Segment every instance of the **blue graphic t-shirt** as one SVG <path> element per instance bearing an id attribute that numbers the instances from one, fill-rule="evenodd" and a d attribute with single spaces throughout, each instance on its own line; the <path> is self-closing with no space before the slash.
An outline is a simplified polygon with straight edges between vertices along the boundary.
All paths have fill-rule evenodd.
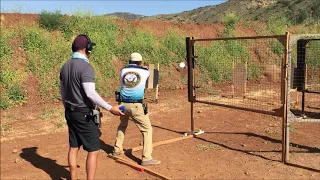
<path id="1" fill-rule="evenodd" d="M 134 64 L 129 64 L 129 66 L 125 67 L 120 71 L 120 75 L 121 89 L 120 94 L 122 99 L 128 102 L 143 99 L 145 86 L 147 80 L 150 75 L 150 72 L 146 69 Z"/>

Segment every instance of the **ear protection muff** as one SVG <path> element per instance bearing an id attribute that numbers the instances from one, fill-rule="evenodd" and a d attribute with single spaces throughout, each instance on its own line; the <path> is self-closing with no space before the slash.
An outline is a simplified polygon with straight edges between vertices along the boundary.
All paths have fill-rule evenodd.
<path id="1" fill-rule="evenodd" d="M 90 39 L 87 35 L 83 34 L 80 35 L 83 36 L 87 39 L 86 52 L 91 52 L 93 48 L 92 43 Z"/>

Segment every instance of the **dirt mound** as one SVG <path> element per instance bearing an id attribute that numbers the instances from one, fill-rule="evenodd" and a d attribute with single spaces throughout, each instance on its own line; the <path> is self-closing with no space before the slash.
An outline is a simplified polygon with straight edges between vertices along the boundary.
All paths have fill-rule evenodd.
<path id="1" fill-rule="evenodd" d="M 1 13 L 1 24 L 4 26 L 32 26 L 37 23 L 39 19 L 39 15 L 37 14 L 27 14 L 9 13 Z"/>
<path id="2" fill-rule="evenodd" d="M 196 38 L 200 38 L 217 37 L 219 31 L 223 31 L 225 28 L 222 23 L 210 24 L 192 23 L 178 22 L 180 23 L 174 22 L 151 21 L 145 20 L 133 20 L 117 19 L 116 22 L 119 27 L 125 29 L 129 27 L 136 28 L 140 30 L 152 32 L 154 36 L 160 37 L 164 36 L 168 30 L 173 30 L 179 32 L 184 36 L 192 36 Z M 18 26 L 22 25 L 27 26 L 31 26 L 38 22 L 39 18 L 39 14 L 29 14 L 7 13 L 1 13 L 1 23 L 5 26 Z"/>
<path id="3" fill-rule="evenodd" d="M 181 35 L 186 36 L 192 36 L 196 38 L 206 38 L 210 37 L 213 38 L 217 37 L 219 31 L 223 31 L 225 28 L 223 24 L 222 23 L 212 24 L 189 23 L 179 22 L 180 23 L 174 22 L 151 21 L 143 20 L 130 20 L 118 19 L 116 24 L 120 27 L 125 29 L 129 27 L 134 28 L 145 31 L 149 31 L 153 33 L 154 36 L 160 37 L 164 36 L 167 32 L 169 30 L 173 30 L 181 33 Z"/>
<path id="4" fill-rule="evenodd" d="M 269 82 L 281 82 L 281 70 L 279 66 L 275 65 L 268 65 L 267 67 L 266 65 L 265 72 L 264 71 L 263 75 L 266 76 Z"/>

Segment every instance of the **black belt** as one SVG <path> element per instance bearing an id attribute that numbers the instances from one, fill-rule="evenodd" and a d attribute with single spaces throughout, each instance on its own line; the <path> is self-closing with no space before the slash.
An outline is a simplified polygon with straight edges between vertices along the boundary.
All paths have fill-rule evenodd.
<path id="1" fill-rule="evenodd" d="M 121 99 L 121 102 L 128 103 L 142 103 L 143 101 L 143 99 L 136 100 L 130 99 Z"/>
<path id="2" fill-rule="evenodd" d="M 92 109 L 92 108 L 85 107 L 81 107 L 75 106 L 71 104 L 67 103 L 65 103 L 65 107 L 70 110 L 73 111 L 77 112 L 90 113 Z"/>

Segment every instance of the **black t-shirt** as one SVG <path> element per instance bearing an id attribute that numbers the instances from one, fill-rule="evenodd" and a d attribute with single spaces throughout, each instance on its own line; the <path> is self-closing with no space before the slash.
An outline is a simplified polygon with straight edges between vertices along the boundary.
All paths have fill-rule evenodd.
<path id="1" fill-rule="evenodd" d="M 95 78 L 94 71 L 91 65 L 87 62 L 82 59 L 76 59 L 78 58 L 74 59 L 71 59 L 65 63 L 62 67 L 60 71 L 60 77 L 61 85 L 63 85 L 63 88 L 65 92 L 65 102 L 66 102 L 79 107 L 87 107 L 91 108 L 93 107 L 93 103 L 91 101 L 87 96 L 83 88 L 82 83 L 87 82 L 95 82 Z"/>

